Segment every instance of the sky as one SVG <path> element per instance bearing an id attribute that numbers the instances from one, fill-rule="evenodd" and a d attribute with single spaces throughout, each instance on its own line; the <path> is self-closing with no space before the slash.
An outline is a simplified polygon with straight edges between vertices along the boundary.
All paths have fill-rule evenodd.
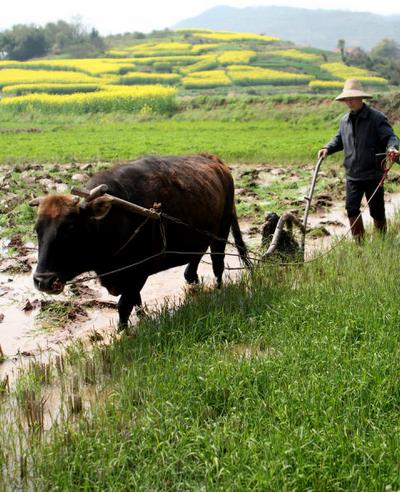
<path id="1" fill-rule="evenodd" d="M 103 35 L 135 31 L 148 32 L 154 29 L 161 29 L 172 26 L 176 23 L 186 18 L 198 15 L 210 8 L 220 5 L 226 5 L 234 7 L 261 6 L 285 6 L 305 8 L 339 9 L 349 11 L 359 11 L 383 14 L 400 14 L 400 3 L 392 0 L 331 0 L 205 0 L 192 1 L 188 0 L 111 0 L 103 2 L 98 0 L 12 0 L 4 3 L 0 15 L 0 30 L 5 30 L 16 24 L 30 24 L 43 25 L 48 22 L 59 20 L 64 20 L 69 22 L 79 20 L 88 27 L 95 27 Z"/>

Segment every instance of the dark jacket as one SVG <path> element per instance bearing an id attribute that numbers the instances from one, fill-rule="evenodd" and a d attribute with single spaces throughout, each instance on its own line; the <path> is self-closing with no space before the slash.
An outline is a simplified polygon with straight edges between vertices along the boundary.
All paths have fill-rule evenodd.
<path id="1" fill-rule="evenodd" d="M 328 155 L 344 149 L 345 156 L 344 163 L 347 179 L 352 180 L 359 180 L 378 179 L 382 177 L 383 171 L 380 165 L 382 158 L 376 158 L 376 154 L 383 153 L 389 148 L 399 148 L 399 141 L 387 119 L 384 114 L 364 104 L 355 122 L 355 127 L 353 132 L 353 126 L 349 112 L 341 119 L 339 129 L 336 135 L 325 147 L 328 151 Z"/>

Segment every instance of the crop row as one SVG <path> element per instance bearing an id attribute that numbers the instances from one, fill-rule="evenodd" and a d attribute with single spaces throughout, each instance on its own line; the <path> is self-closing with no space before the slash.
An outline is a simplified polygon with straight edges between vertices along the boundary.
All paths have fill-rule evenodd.
<path id="1" fill-rule="evenodd" d="M 33 61 L 27 61 L 23 62 L 0 60 L 0 69 L 20 69 L 43 70 L 70 71 L 75 71 L 84 73 L 90 75 L 115 74 L 134 69 L 133 61 L 125 58 L 120 59 L 110 58 L 97 58 L 95 59 L 81 59 Z"/>
<path id="2" fill-rule="evenodd" d="M 308 85 L 312 91 L 326 91 L 339 90 L 343 85 L 343 81 L 310 80 L 310 76 L 274 70 L 255 68 L 237 65 L 233 65 L 224 70 L 209 70 L 193 72 L 181 77 L 179 74 L 156 74 L 137 72 L 122 77 L 119 85 L 101 83 L 26 83 L 10 85 L 3 88 L 3 97 L 0 103 L 2 107 L 19 110 L 33 108 L 48 112 L 56 111 L 61 107 L 66 111 L 86 112 L 124 110 L 139 111 L 145 103 L 155 112 L 164 112 L 171 107 L 170 94 L 176 94 L 176 88 L 171 88 L 172 92 L 168 92 L 168 88 L 158 85 L 156 90 L 153 84 L 174 85 L 178 83 L 187 89 L 208 89 L 233 85 L 243 86 L 266 85 Z M 366 86 L 376 86 L 385 87 L 387 81 L 383 80 L 364 81 Z M 152 88 L 150 93 L 155 96 L 151 103 L 144 102 L 144 97 L 148 97 L 149 83 Z M 161 102 L 167 95 L 167 100 L 165 104 Z"/>
<path id="3" fill-rule="evenodd" d="M 157 85 L 133 86 L 119 86 L 107 85 L 95 92 L 70 94 L 66 95 L 38 94 L 29 94 L 16 97 L 5 97 L 0 100 L 0 107 L 16 112 L 20 112 L 33 109 L 47 113 L 85 113 L 121 111 L 167 113 L 175 109 L 175 101 L 176 89 Z"/>
<path id="4" fill-rule="evenodd" d="M 101 89 L 101 84 L 92 84 L 88 83 L 80 84 L 67 84 L 47 83 L 45 84 L 17 84 L 4 87 L 2 91 L 5 95 L 21 96 L 22 95 L 34 93 L 59 94 L 67 94 L 80 93 L 93 92 Z"/>

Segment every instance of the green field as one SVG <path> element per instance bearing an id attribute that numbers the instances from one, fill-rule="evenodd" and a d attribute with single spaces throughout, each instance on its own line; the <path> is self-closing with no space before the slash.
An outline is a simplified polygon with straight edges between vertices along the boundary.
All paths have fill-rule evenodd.
<path id="1" fill-rule="evenodd" d="M 252 98 L 241 96 L 230 98 L 205 96 L 182 102 L 180 110 L 170 118 L 154 115 L 144 117 L 122 113 L 107 113 L 100 115 L 44 115 L 37 111 L 23 113 L 16 118 L 8 113 L 0 111 L 0 160 L 1 172 L 11 170 L 12 174 L 8 188 L 0 205 L 0 238 L 21 232 L 25 237 L 31 237 L 34 212 L 26 203 L 33 197 L 49 191 L 41 185 L 40 180 L 50 178 L 71 187 L 75 185 L 71 179 L 82 163 L 91 163 L 93 168 L 91 172 L 111 166 L 113 162 L 136 159 L 144 155 L 176 155 L 200 153 L 212 153 L 217 155 L 229 165 L 242 164 L 248 165 L 263 164 L 282 166 L 296 170 L 300 167 L 314 165 L 318 149 L 335 133 L 342 106 L 321 98 L 298 97 L 288 104 L 285 98 L 279 97 Z M 258 213 L 251 216 L 253 209 L 242 203 L 238 208 L 240 215 L 247 214 L 253 223 L 260 223 L 265 206 Z M 275 210 L 282 211 L 278 198 L 284 196 L 285 190 L 279 190 L 273 205 Z M 309 171 L 297 182 L 296 189 L 303 187 L 309 181 Z M 325 167 L 338 166 L 338 157 L 329 160 Z M 260 190 L 260 200 L 265 200 L 266 190 Z"/>
<path id="2" fill-rule="evenodd" d="M 298 163 L 314 161 L 317 150 L 334 134 L 343 106 L 324 100 L 311 101 L 287 105 L 266 99 L 246 104 L 246 98 L 238 97 L 220 107 L 207 107 L 207 102 L 199 103 L 200 109 L 185 108 L 170 118 L 154 117 L 141 118 L 135 115 L 109 114 L 77 117 L 68 115 L 50 118 L 39 113 L 21 115 L 18 119 L 0 112 L 0 161 L 13 163 L 34 162 L 106 161 L 122 159 L 133 159 L 146 154 L 188 154 L 202 152 L 215 153 L 228 162 L 250 162 Z M 319 104 L 323 105 L 322 111 L 317 111 Z M 39 131 L 25 131 L 33 128 Z M 311 111 L 307 115 L 307 105 Z"/>

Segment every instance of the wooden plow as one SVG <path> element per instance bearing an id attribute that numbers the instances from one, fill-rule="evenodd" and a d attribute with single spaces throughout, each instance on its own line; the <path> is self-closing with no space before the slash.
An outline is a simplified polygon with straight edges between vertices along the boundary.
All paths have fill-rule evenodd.
<path id="1" fill-rule="evenodd" d="M 304 262 L 305 256 L 305 238 L 307 231 L 307 225 L 309 212 L 315 188 L 316 182 L 320 167 L 324 158 L 324 157 L 319 158 L 315 167 L 308 196 L 303 197 L 306 201 L 306 205 L 304 217 L 302 222 L 291 213 L 286 213 L 281 216 L 278 222 L 269 247 L 265 253 L 264 257 L 272 255 L 275 251 L 278 245 L 280 237 L 282 233 L 284 225 L 288 223 L 290 230 L 294 224 L 299 228 L 302 234 L 301 239 L 300 252 Z"/>

